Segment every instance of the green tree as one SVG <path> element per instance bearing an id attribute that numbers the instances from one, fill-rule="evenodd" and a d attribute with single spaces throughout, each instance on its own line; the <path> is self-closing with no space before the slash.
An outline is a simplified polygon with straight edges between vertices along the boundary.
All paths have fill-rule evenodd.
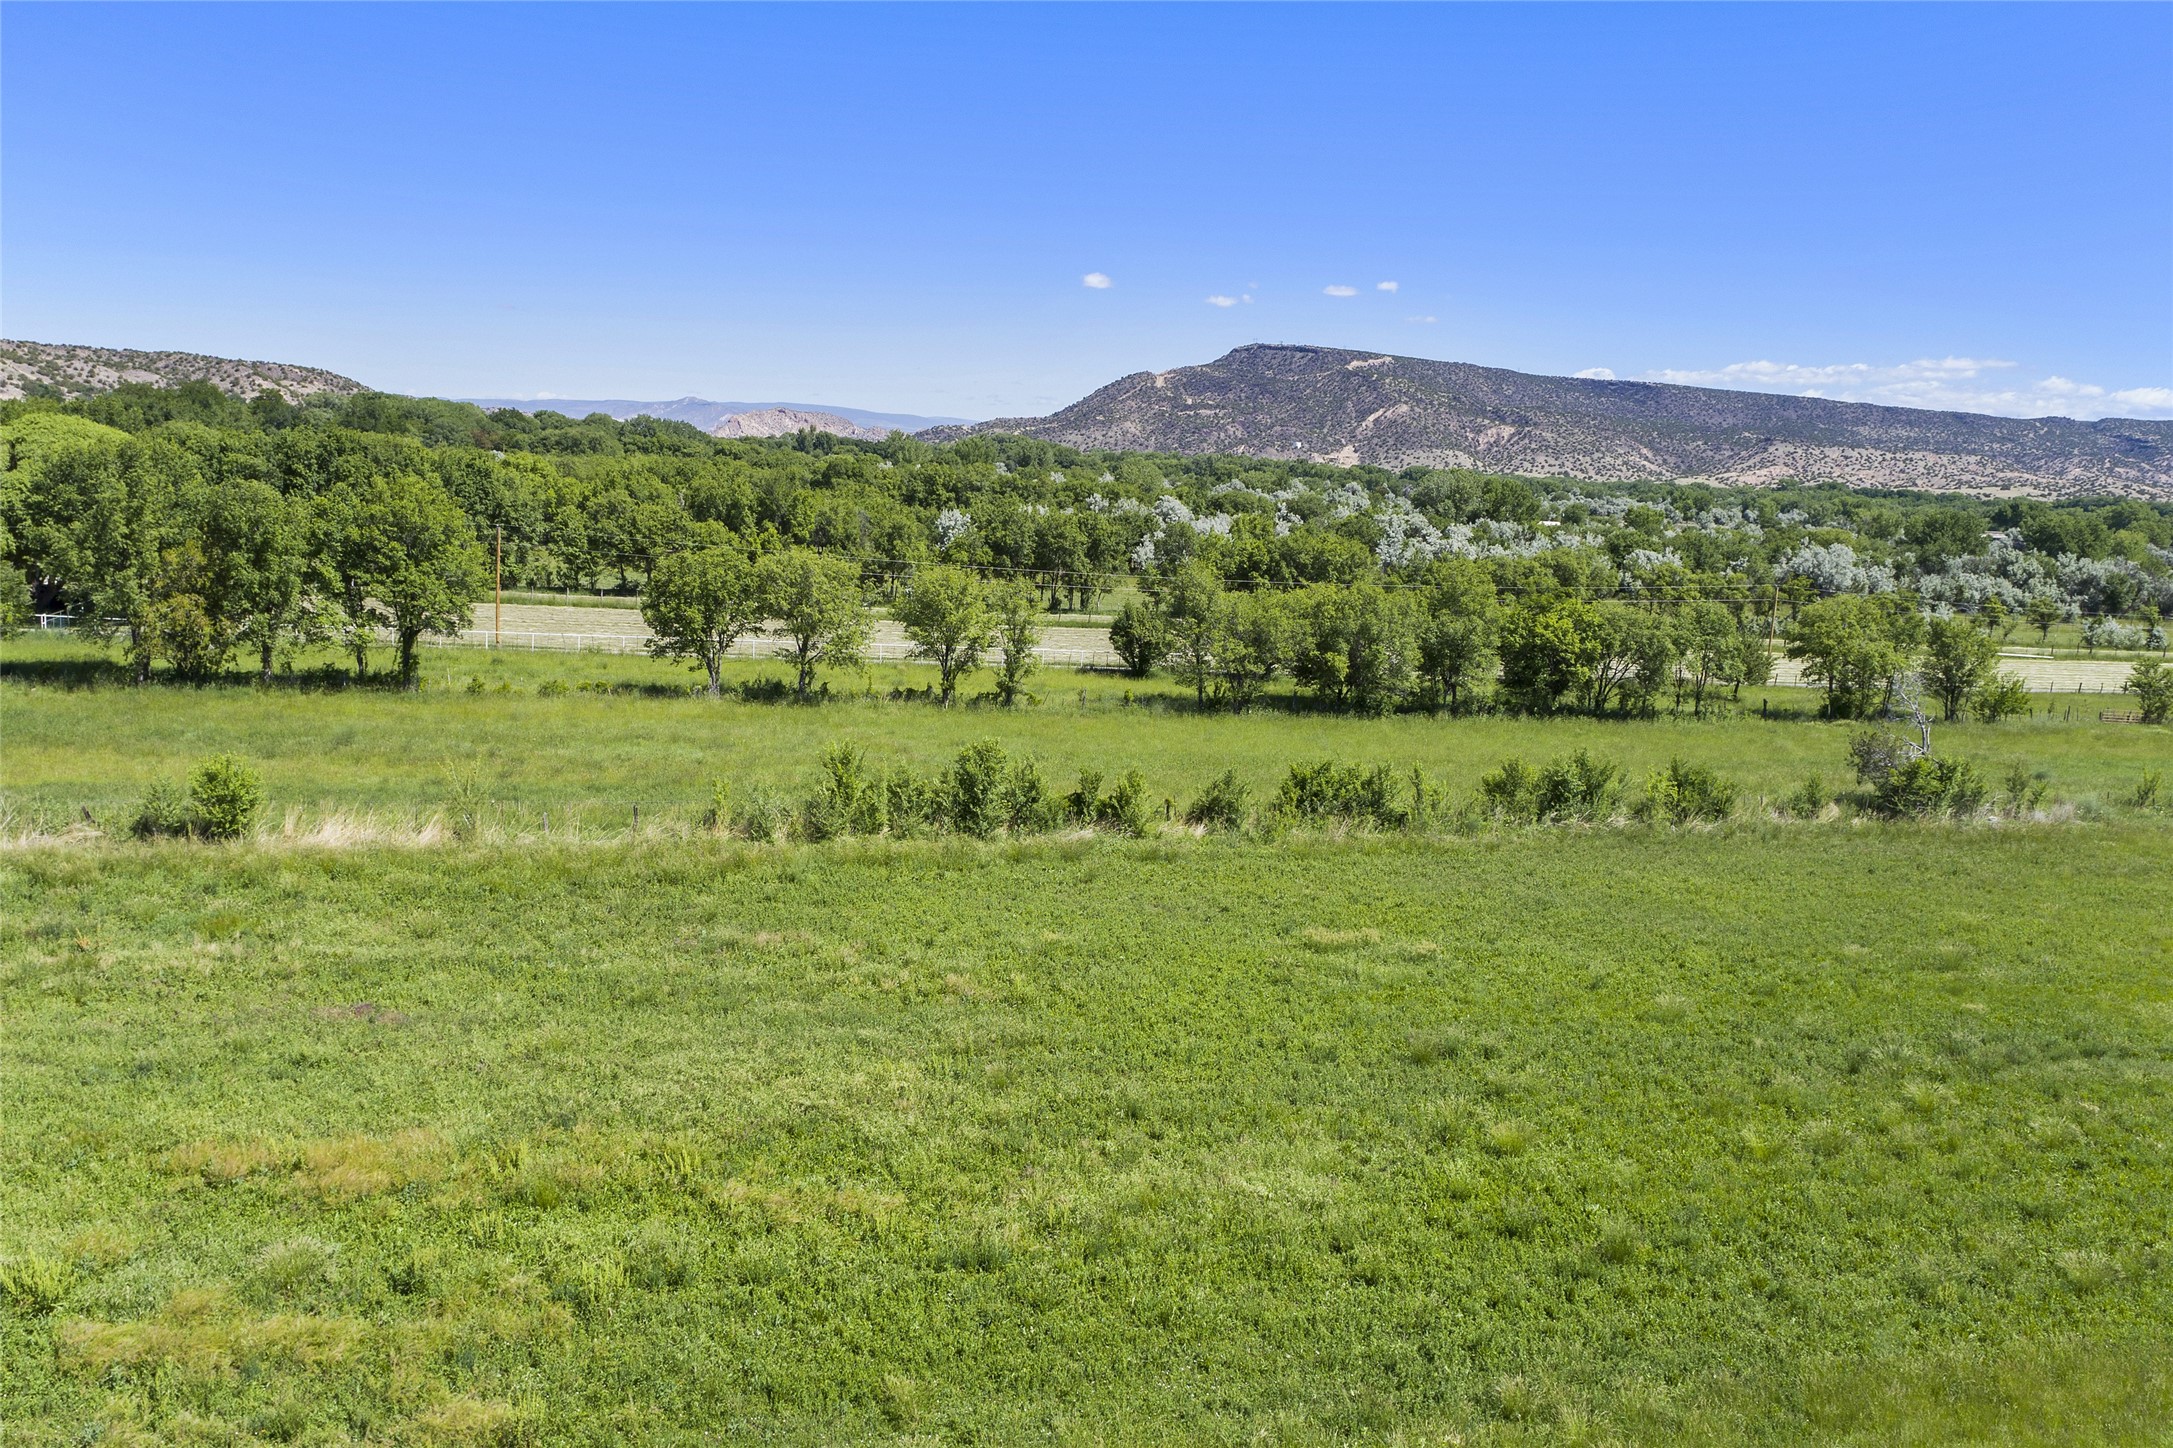
<path id="1" fill-rule="evenodd" d="M 1037 589 L 1021 580 L 998 585 L 992 592 L 996 642 L 999 651 L 996 684 L 998 698 L 1005 706 L 1015 706 L 1024 696 L 1025 681 L 1040 665 L 1036 649 L 1041 637 L 1038 614 L 1040 601 Z"/>
<path id="2" fill-rule="evenodd" d="M 21 632 L 30 622 L 33 614 L 33 601 L 27 577 L 21 569 L 6 563 L 0 563 L 0 638 L 12 637 Z"/>
<path id="3" fill-rule="evenodd" d="M 2047 593 L 2032 594 L 2025 605 L 2024 616 L 2029 625 L 2039 629 L 2041 646 L 2049 643 L 2049 630 L 2062 619 L 2065 610 L 2057 597 Z"/>
<path id="4" fill-rule="evenodd" d="M 334 546 L 344 563 L 339 571 L 349 584 L 355 625 L 384 627 L 394 634 L 397 677 L 403 688 L 419 688 L 418 643 L 425 632 L 455 635 L 470 624 L 472 604 L 487 590 L 486 562 L 468 522 L 450 495 L 436 481 L 411 473 L 389 473 L 368 479 L 340 509 L 340 535 Z"/>
<path id="5" fill-rule="evenodd" d="M 1174 568 L 1163 584 L 1158 604 L 1168 645 L 1167 656 L 1178 679 L 1195 687 L 1197 703 L 1204 708 L 1214 677 L 1214 653 L 1223 589 L 1219 578 L 1211 567 L 1191 559 Z"/>
<path id="6" fill-rule="evenodd" d="M 315 642 L 326 636 L 328 621 L 321 596 L 326 582 L 318 558 L 311 510 L 306 499 L 286 497 L 268 483 L 239 479 L 215 490 L 206 505 L 200 528 L 212 575 L 215 610 L 232 632 L 234 643 L 256 650 L 260 681 L 269 684 L 280 649 Z"/>
<path id="7" fill-rule="evenodd" d="M 1960 719 L 1968 702 L 1990 676 L 1998 656 L 1997 641 L 1962 617 L 1933 618 L 1928 625 L 1925 651 L 1921 669 L 1926 689 L 1940 702 L 1945 723 Z"/>
<path id="8" fill-rule="evenodd" d="M 1772 673 L 1772 658 L 1770 647 L 1768 622 L 1762 623 L 1753 616 L 1739 620 L 1736 653 L 1722 679 L 1739 696 L 1742 685 L 1761 686 L 1768 682 Z"/>
<path id="9" fill-rule="evenodd" d="M 1293 638 L 1292 673 L 1300 682 L 1341 707 L 1369 713 L 1387 712 L 1408 692 L 1414 674 L 1415 648 L 1410 612 L 1404 600 L 1368 581 L 1351 586 L 1319 585 L 1304 590 L 1294 601 L 1297 623 Z"/>
<path id="10" fill-rule="evenodd" d="M 727 545 L 706 547 L 659 558 L 649 572 L 641 604 L 642 617 L 653 634 L 648 650 L 657 657 L 682 657 L 697 661 L 706 671 L 708 696 L 721 698 L 721 664 L 729 649 L 738 638 L 759 629 L 764 619 L 764 599 L 757 570 L 741 550 Z"/>
<path id="11" fill-rule="evenodd" d="M 825 557 L 797 547 L 764 555 L 758 566 L 759 588 L 765 613 L 790 645 L 786 655 L 796 670 L 796 692 L 802 700 L 810 696 L 818 666 L 850 667 L 863 659 L 869 632 L 868 611 L 861 591 L 859 566 L 850 559 Z"/>
<path id="12" fill-rule="evenodd" d="M 1602 653 L 1602 625 L 1595 606 L 1578 599 L 1564 599 L 1548 604 L 1526 603 L 1510 611 L 1504 620 L 1500 647 L 1503 686 L 1525 709 L 1552 714 L 1566 697 L 1585 688 Z"/>
<path id="13" fill-rule="evenodd" d="M 2135 664 L 2126 682 L 2127 691 L 2137 696 L 2141 706 L 2142 722 L 2150 724 L 2173 723 L 2173 668 L 2152 659 Z"/>
<path id="14" fill-rule="evenodd" d="M 1713 683 L 1729 679 L 1741 665 L 1743 632 L 1732 614 L 1720 604 L 1702 600 L 1685 604 L 1677 611 L 1674 623 L 1683 674 L 1690 683 L 1694 715 L 1701 717 L 1706 691 Z"/>
<path id="15" fill-rule="evenodd" d="M 1804 677 L 1824 690 L 1826 714 L 1833 718 L 1854 718 L 1870 712 L 1891 696 L 1894 680 L 1908 666 L 1908 655 L 1889 608 L 1865 595 L 1839 595 L 1803 606 L 1785 628 L 1786 655 L 1802 665 Z"/>
<path id="16" fill-rule="evenodd" d="M 121 638 L 138 682 L 148 680 L 153 654 L 152 628 L 168 551 L 181 542 L 180 493 L 197 481 L 193 460 L 178 445 L 160 440 L 130 439 L 116 446 L 97 441 L 58 445 L 42 458 L 23 507 L 22 546 L 40 574 L 57 585 L 85 637 Z"/>
<path id="17" fill-rule="evenodd" d="M 1216 698 L 1237 712 L 1248 708 L 1284 666 L 1291 652 L 1296 626 L 1289 599 L 1270 590 L 1225 594 L 1217 608 L 1212 650 Z"/>
<path id="18" fill-rule="evenodd" d="M 1138 599 L 1130 599 L 1123 604 L 1109 631 L 1111 645 L 1121 660 L 1127 673 L 1134 677 L 1146 677 L 1162 658 L 1168 647 L 1167 632 L 1163 618 L 1152 605 Z"/>
<path id="19" fill-rule="evenodd" d="M 939 565 L 918 569 L 892 611 L 918 655 L 937 664 L 942 703 L 951 703 L 959 677 L 975 667 L 997 633 L 985 586 L 975 575 L 959 567 Z"/>
<path id="20" fill-rule="evenodd" d="M 1680 657 L 1669 619 L 1648 608 L 1613 602 L 1596 605 L 1588 635 L 1594 644 L 1581 689 L 1587 708 L 1603 714 L 1612 702 L 1625 713 L 1646 712 Z"/>
<path id="21" fill-rule="evenodd" d="M 1417 641 L 1420 671 L 1452 713 L 1460 712 L 1467 692 L 1487 677 L 1496 659 L 1500 635 L 1500 605 L 1493 579 L 1477 562 L 1463 559 L 1445 559 L 1428 564 L 1421 581 Z"/>

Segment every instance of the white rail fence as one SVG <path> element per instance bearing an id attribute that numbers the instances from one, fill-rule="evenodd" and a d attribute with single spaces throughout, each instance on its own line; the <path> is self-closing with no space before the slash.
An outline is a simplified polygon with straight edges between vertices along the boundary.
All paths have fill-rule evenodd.
<path id="1" fill-rule="evenodd" d="M 462 630 L 456 635 L 425 634 L 420 641 L 426 647 L 459 647 L 532 651 L 555 651 L 633 655 L 646 654 L 651 635 L 629 631 L 586 633 L 483 628 Z M 1041 646 L 1035 652 L 1044 664 L 1085 668 L 1116 667 L 1122 663 L 1113 650 Z M 789 652 L 789 641 L 766 635 L 741 637 L 727 651 L 727 657 L 740 659 L 775 658 Z M 875 639 L 864 648 L 867 659 L 876 662 L 901 662 L 913 659 L 912 644 L 900 639 Z M 35 614 L 34 623 L 40 631 L 67 632 L 75 622 L 65 614 Z M 379 630 L 377 636 L 381 644 L 395 642 L 389 631 Z"/>

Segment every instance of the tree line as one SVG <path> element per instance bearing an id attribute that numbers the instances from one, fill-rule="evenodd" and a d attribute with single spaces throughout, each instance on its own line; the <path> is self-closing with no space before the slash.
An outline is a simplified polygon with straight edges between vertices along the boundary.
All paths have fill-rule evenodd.
<path id="1" fill-rule="evenodd" d="M 2129 500 L 1998 504 L 1791 487 L 1759 492 L 1684 485 L 1593 486 L 1462 472 L 1071 450 L 1028 438 L 720 440 L 659 419 L 565 418 L 382 395 L 245 402 L 192 383 L 176 389 L 128 386 L 86 401 L 0 403 L 0 626 L 37 609 L 117 640 L 140 678 L 161 660 L 183 677 L 208 677 L 241 654 L 265 677 L 304 647 L 338 645 L 364 674 L 388 637 L 394 677 L 413 682 L 420 640 L 464 627 L 499 555 L 509 587 L 617 589 L 641 596 L 664 650 L 710 664 L 744 633 L 779 624 L 804 693 L 820 668 L 859 656 L 870 602 L 889 607 L 938 669 L 945 698 L 985 658 L 999 660 L 997 694 L 1016 698 L 1031 664 L 1035 613 L 1094 610 L 1116 589 L 1144 594 L 1120 611 L 1111 637 L 1134 671 L 1170 668 L 1206 703 L 1241 708 L 1281 678 L 1336 708 L 1470 707 L 1641 712 L 1669 693 L 1702 711 L 1714 691 L 1762 682 L 1767 640 L 1781 635 L 1841 714 L 1872 708 L 1881 667 L 1965 637 L 1924 617 L 1967 616 L 1986 634 L 2133 608 L 2138 630 L 2094 622 L 2086 643 L 2153 647 L 2161 603 L 2173 598 L 2173 509 Z M 1974 706 L 1990 675 L 1957 653 L 1962 698 Z"/>

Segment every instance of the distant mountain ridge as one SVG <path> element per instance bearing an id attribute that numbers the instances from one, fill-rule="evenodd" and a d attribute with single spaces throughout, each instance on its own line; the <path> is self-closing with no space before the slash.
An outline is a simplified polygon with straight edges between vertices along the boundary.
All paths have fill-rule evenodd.
<path id="1" fill-rule="evenodd" d="M 513 399 L 458 398 L 486 409 L 508 408 L 533 414 L 547 409 L 578 418 L 599 411 L 621 421 L 643 414 L 665 420 L 683 421 L 713 434 L 727 418 L 753 413 L 789 412 L 830 416 L 848 421 L 880 438 L 892 430 L 914 433 L 941 426 L 970 425 L 970 420 L 882 412 L 824 403 L 772 402 L 720 402 L 689 396 L 667 401 L 551 398 Z"/>
<path id="2" fill-rule="evenodd" d="M 128 382 L 167 386 L 203 380 L 246 399 L 271 390 L 294 402 L 317 393 L 352 395 L 372 390 L 354 379 L 320 369 L 281 363 L 232 359 L 177 351 L 145 351 L 0 339 L 0 401 L 21 398 L 42 387 L 65 398 L 96 395 Z"/>
<path id="3" fill-rule="evenodd" d="M 1683 480 L 1767 485 L 1788 477 L 1856 486 L 2062 496 L 2101 493 L 2173 498 L 2173 421 L 2018 419 L 1666 384 L 1545 376 L 1465 364 L 1304 345 L 1258 344 L 1240 347 L 1209 364 L 1125 376 L 1048 417 L 1000 419 L 924 433 L 933 442 L 985 431 L 1021 434 L 1080 448 L 1235 454 L 1388 467 L 1460 467 L 1592 481 Z"/>
<path id="4" fill-rule="evenodd" d="M 732 438 L 764 438 L 792 435 L 807 428 L 843 437 L 877 442 L 888 435 L 888 430 L 864 426 L 835 413 L 804 411 L 783 406 L 728 416 L 710 430 L 713 436 Z"/>

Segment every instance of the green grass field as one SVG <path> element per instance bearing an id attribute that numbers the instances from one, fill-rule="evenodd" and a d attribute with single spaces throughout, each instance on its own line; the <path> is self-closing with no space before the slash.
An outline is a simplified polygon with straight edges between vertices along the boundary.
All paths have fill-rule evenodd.
<path id="1" fill-rule="evenodd" d="M 49 1313 L 0 1318 L 10 1441 L 206 1441 L 1637 1442 L 2160 1442 L 2173 1405 L 2167 1092 L 2170 837 L 2154 825 L 2008 830 L 1596 832 L 1458 842 L 606 847 L 515 851 L 283 851 L 179 846 L 16 852 L 2 868 L 6 1255 L 63 1268 Z"/>
<path id="2" fill-rule="evenodd" d="M 1738 820 L 1715 828 L 1503 829 L 1458 836 L 867 841 L 760 847 L 700 833 L 710 780 L 797 794 L 832 740 L 930 768 L 984 735 L 1039 757 L 1051 778 L 1135 764 L 1179 803 L 1227 767 L 1265 793 L 1300 759 L 1417 764 L 1461 794 L 1498 759 L 1591 748 L 1639 773 L 1679 754 L 1776 798 L 1814 770 L 1843 785 L 1846 728 L 1810 722 L 1805 697 L 1768 690 L 1776 716 L 1632 722 L 1193 714 L 1170 683 L 1050 672 L 1032 709 L 952 708 L 881 697 L 927 671 L 879 668 L 829 704 L 715 703 L 683 696 L 685 670 L 639 658 L 433 651 L 427 690 L 126 686 L 78 646 L 24 639 L 0 653 L 0 1162 L 0 1443 L 2003 1443 L 2163 1443 L 2173 1415 L 2173 822 L 2122 801 L 2171 754 L 2168 730 L 2058 720 L 1941 731 L 1942 750 L 2046 773 L 2069 818 L 2047 825 Z M 90 812 L 117 837 L 143 788 L 223 749 L 261 768 L 272 829 L 254 845 L 25 839 Z M 486 843 L 411 843 L 456 787 L 483 792 Z M 370 816 L 409 826 L 401 844 L 301 844 L 286 822 Z M 539 695 L 551 679 L 621 690 Z"/>
<path id="3" fill-rule="evenodd" d="M 890 690 L 926 688 L 933 671 L 916 664 L 881 665 L 834 681 L 847 696 L 815 707 L 688 698 L 685 667 L 638 656 L 446 649 L 426 652 L 426 691 L 414 697 L 378 689 L 133 688 L 103 656 L 69 643 L 26 638 L 0 649 L 0 720 L 7 754 L 0 787 L 15 828 L 63 828 L 85 811 L 117 828 L 153 780 L 182 778 L 198 758 L 227 749 L 249 757 L 264 773 L 276 821 L 368 812 L 414 823 L 443 808 L 457 781 L 471 781 L 506 828 L 532 832 L 549 813 L 554 830 L 624 831 L 637 805 L 652 827 L 690 827 L 710 804 L 712 780 L 726 778 L 735 790 L 800 791 L 825 745 L 840 739 L 863 746 L 876 763 L 938 767 L 975 739 L 994 736 L 1015 753 L 1032 754 L 1061 788 L 1082 769 L 1142 769 L 1152 797 L 1183 804 L 1222 770 L 1234 768 L 1263 798 L 1293 763 L 1322 758 L 1420 767 L 1460 798 L 1507 755 L 1538 761 L 1582 747 L 1622 762 L 1634 781 L 1677 755 L 1706 763 L 1755 794 L 1781 798 L 1813 772 L 1844 785 L 1849 726 L 1814 721 L 1815 695 L 1781 688 L 1750 692 L 1730 717 L 1636 720 L 1398 717 L 1359 720 L 1282 704 L 1238 716 L 1192 713 L 1190 695 L 1173 681 L 1051 669 L 1035 676 L 1040 703 L 1022 710 L 890 701 Z M 2172 754 L 2166 730 L 2098 723 L 2098 710 L 2133 705 L 2116 696 L 2089 696 L 2073 718 L 1942 728 L 1941 748 L 1974 758 L 1995 781 L 2015 764 L 2047 772 L 2054 794 L 2077 803 L 2111 805 Z M 545 681 L 645 692 L 539 696 Z M 779 664 L 734 663 L 732 678 L 779 678 Z"/>

